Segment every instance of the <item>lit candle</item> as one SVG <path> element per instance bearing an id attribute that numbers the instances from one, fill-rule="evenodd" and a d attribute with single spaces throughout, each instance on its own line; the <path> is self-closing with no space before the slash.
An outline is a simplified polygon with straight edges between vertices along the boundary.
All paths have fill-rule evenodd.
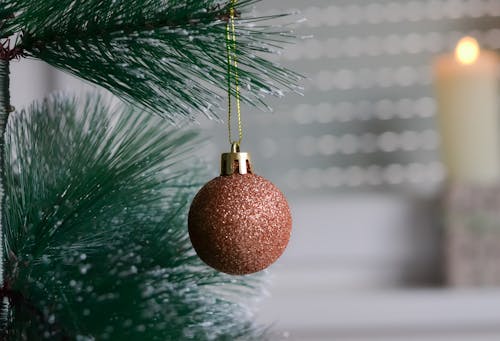
<path id="1" fill-rule="evenodd" d="M 490 184 L 498 182 L 500 178 L 500 161 L 499 116 L 500 112 L 498 75 L 499 67 L 497 56 L 493 52 L 481 50 L 476 40 L 470 37 L 465 37 L 458 43 L 454 55 L 445 55 L 438 58 L 434 66 L 435 84 L 437 93 L 438 111 L 438 117 L 442 146 L 442 155 L 450 181 L 475 184 Z"/>

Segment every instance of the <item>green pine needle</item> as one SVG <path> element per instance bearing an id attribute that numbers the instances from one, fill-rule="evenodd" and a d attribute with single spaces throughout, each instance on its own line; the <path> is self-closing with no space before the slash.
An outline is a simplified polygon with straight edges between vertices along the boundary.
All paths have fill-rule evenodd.
<path id="1" fill-rule="evenodd" d="M 241 298 L 254 296 L 259 286 L 259 279 L 255 277 L 236 278 L 216 272 L 202 265 L 190 246 L 186 225 L 186 211 L 194 192 L 201 185 L 194 182 L 201 172 L 187 155 L 194 145 L 195 134 L 171 129 L 164 120 L 132 110 L 106 107 L 99 98 L 89 98 L 83 103 L 58 97 L 53 97 L 22 112 L 12 114 L 7 133 L 6 181 L 7 185 L 5 243 L 5 280 L 10 289 L 11 309 L 8 333 L 8 340 L 146 340 L 150 341 L 209 340 L 262 340 L 263 331 L 253 326 Z"/>
<path id="2" fill-rule="evenodd" d="M 226 63 L 225 32 L 229 3 L 215 0 L 3 0 L 4 9 L 0 11 L 0 22 L 4 21 L 4 26 L 0 28 L 0 37 L 6 37 L 17 32 L 24 32 L 19 46 L 29 56 L 43 60 L 50 64 L 103 87 L 130 103 L 137 104 L 175 122 L 186 118 L 192 119 L 202 112 L 211 117 L 216 116 L 222 99 L 225 95 L 227 67 Z M 302 77 L 263 58 L 264 54 L 273 53 L 292 38 L 286 30 L 261 23 L 265 18 L 251 18 L 244 12 L 256 0 L 239 0 L 238 9 L 242 14 L 241 19 L 237 21 L 238 49 L 241 85 L 244 90 L 243 99 L 258 106 L 266 106 L 261 99 L 267 94 L 281 95 L 284 91 L 297 90 L 296 83 Z M 8 14 L 15 14 L 15 18 L 7 19 Z"/>

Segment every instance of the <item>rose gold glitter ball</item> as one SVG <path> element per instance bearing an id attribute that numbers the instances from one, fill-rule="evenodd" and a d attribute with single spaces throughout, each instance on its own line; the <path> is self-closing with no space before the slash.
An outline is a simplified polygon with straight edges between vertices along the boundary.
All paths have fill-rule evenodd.
<path id="1" fill-rule="evenodd" d="M 264 178 L 254 174 L 246 174 L 242 175 L 237 173 L 229 176 L 220 176 L 207 183 L 199 192 L 194 199 L 189 212 L 188 222 L 190 238 L 194 248 L 201 259 L 210 266 L 222 272 L 235 275 L 242 275 L 257 272 L 266 268 L 276 261 L 284 251 L 289 241 L 292 223 L 291 214 L 288 204 L 284 196 L 277 187 Z"/>

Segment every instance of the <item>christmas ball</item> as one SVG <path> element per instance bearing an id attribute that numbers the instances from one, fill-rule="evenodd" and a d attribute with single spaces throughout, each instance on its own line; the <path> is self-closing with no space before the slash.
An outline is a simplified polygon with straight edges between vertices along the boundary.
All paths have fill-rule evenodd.
<path id="1" fill-rule="evenodd" d="M 292 223 L 291 213 L 287 202 L 284 196 L 277 187 L 263 177 L 251 173 L 241 174 L 237 172 L 229 175 L 222 175 L 208 182 L 196 195 L 190 209 L 188 219 L 189 234 L 193 246 L 200 258 L 208 265 L 222 272 L 234 275 L 243 275 L 257 272 L 266 268 L 276 261 L 284 251 L 289 241 Z"/>

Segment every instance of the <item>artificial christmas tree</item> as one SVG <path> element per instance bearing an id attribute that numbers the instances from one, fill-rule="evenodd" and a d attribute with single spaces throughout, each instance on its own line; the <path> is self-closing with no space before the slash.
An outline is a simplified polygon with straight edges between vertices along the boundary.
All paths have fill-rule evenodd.
<path id="1" fill-rule="evenodd" d="M 202 170 L 187 160 L 196 142 L 196 134 L 177 127 L 203 113 L 211 118 L 217 115 L 226 81 L 225 46 L 225 29 L 232 4 L 209 0 L 2 0 L 0 7 L 0 189 L 3 253 L 1 299 L 1 336 L 6 340 L 207 340 L 263 339 L 263 331 L 253 325 L 246 308 L 236 297 L 255 295 L 260 281 L 258 277 L 233 278 L 205 267 L 191 249 L 186 229 L 186 211 L 194 192 L 200 187 Z M 256 1 L 240 1 L 235 10 L 239 17 L 237 28 L 241 86 L 248 90 L 242 99 L 260 106 L 263 94 L 280 94 L 285 90 L 292 90 L 299 76 L 268 61 L 262 56 L 290 37 L 287 33 L 274 30 L 260 23 L 264 18 L 245 17 L 244 12 Z M 14 111 L 9 97 L 9 62 L 24 57 L 37 58 L 107 89 L 131 106 L 111 107 L 95 93 L 80 99 L 56 94 L 23 110 Z"/>

